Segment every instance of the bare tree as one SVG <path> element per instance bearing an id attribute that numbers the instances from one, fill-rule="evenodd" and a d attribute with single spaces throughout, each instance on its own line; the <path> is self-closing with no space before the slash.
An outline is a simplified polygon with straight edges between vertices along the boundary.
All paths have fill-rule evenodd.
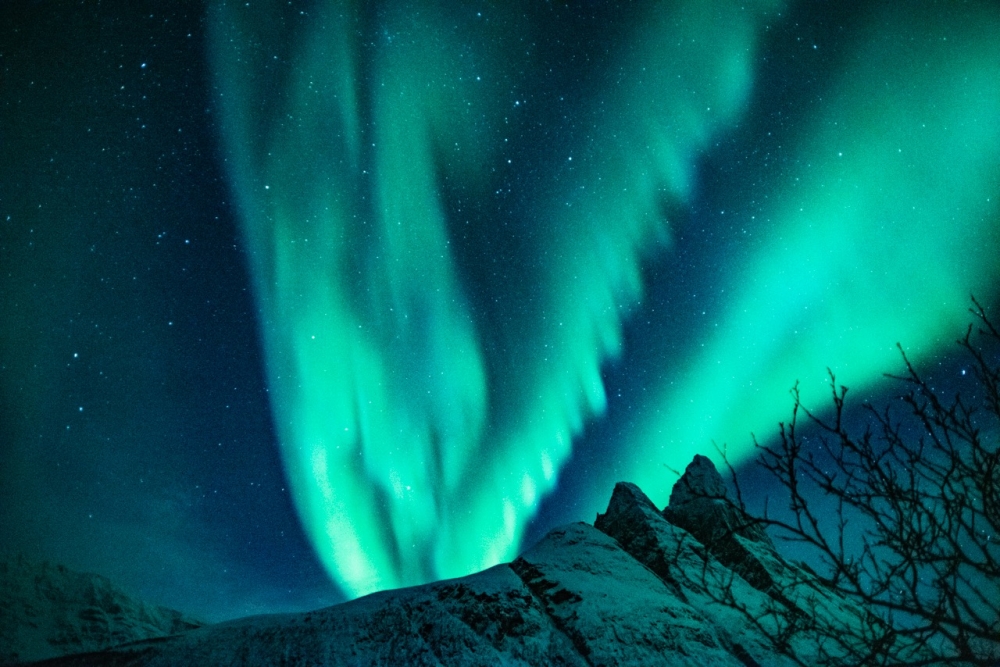
<path id="1" fill-rule="evenodd" d="M 928 383 L 899 347 L 907 370 L 900 376 L 889 376 L 904 384 L 904 414 L 866 404 L 868 424 L 860 434 L 849 433 L 845 412 L 846 387 L 838 387 L 831 372 L 833 410 L 823 416 L 802 406 L 797 386 L 793 391 L 794 405 L 791 420 L 781 424 L 778 443 L 759 447 L 759 462 L 778 483 L 790 511 L 779 518 L 766 511 L 763 521 L 774 537 L 812 552 L 816 573 L 831 589 L 876 613 L 887 629 L 864 658 L 864 664 L 897 665 L 938 664 L 1000 665 L 1000 431 L 1000 334 L 982 306 L 973 298 L 974 322 L 958 342 L 968 357 L 976 390 L 945 398 Z"/>

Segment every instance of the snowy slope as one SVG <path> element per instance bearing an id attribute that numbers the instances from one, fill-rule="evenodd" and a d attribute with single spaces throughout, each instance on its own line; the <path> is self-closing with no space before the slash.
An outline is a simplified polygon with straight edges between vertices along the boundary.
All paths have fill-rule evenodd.
<path id="1" fill-rule="evenodd" d="M 617 484 L 606 512 L 591 526 L 580 522 L 557 528 L 514 561 L 467 577 L 371 595 L 351 602 L 308 613 L 253 617 L 195 629 L 171 637 L 136 642 L 98 653 L 64 657 L 45 664 L 164 667 L 206 665 L 412 665 L 416 666 L 575 665 L 777 666 L 800 664 L 855 664 L 866 638 L 879 634 L 880 623 L 865 610 L 829 589 L 814 574 L 781 558 L 762 529 L 724 497 L 724 486 L 711 463 L 699 456 L 682 479 L 684 486 L 661 513 L 634 484 Z M 770 638 L 782 635 L 780 649 Z"/>
<path id="2" fill-rule="evenodd" d="M 47 658 L 66 654 L 100 650 L 122 643 L 179 633 L 200 626 L 199 622 L 173 610 L 144 603 L 127 595 L 102 576 L 75 572 L 64 567 L 47 563 L 34 563 L 21 557 L 8 557 L 0 561 L 0 665 Z"/>

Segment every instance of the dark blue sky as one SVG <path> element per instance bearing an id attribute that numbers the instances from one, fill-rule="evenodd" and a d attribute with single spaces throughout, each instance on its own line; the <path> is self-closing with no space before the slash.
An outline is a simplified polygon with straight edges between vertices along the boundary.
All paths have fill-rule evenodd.
<path id="1" fill-rule="evenodd" d="M 215 127 L 204 54 L 205 40 L 200 6 L 162 11 L 161 3 L 114 3 L 97 7 L 14 2 L 2 4 L 3 177 L 0 184 L 3 320 L 0 350 L 0 543 L 5 549 L 104 574 L 147 597 L 212 618 L 320 604 L 339 599 L 305 542 L 289 500 L 273 436 L 251 295 L 228 194 L 216 156 Z"/>

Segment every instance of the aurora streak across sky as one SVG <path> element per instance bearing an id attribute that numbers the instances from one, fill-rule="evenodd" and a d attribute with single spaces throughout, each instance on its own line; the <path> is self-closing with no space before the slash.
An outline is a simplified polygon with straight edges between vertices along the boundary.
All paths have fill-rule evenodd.
<path id="1" fill-rule="evenodd" d="M 624 354 L 622 329 L 644 306 L 643 262 L 671 254 L 671 241 L 697 193 L 698 162 L 747 115 L 766 31 L 782 21 L 783 2 L 687 2 L 624 5 L 614 21 L 570 22 L 543 3 L 315 3 L 307 13 L 221 1 L 212 8 L 212 53 L 223 116 L 224 154 L 240 207 L 259 308 L 273 409 L 287 472 L 303 524 L 333 578 L 350 596 L 464 574 L 512 557 L 541 498 L 554 488 L 577 435 L 607 409 L 601 365 Z M 725 317 L 701 338 L 682 373 L 655 382 L 619 449 L 635 480 L 661 505 L 669 491 L 662 465 L 681 469 L 692 454 L 726 441 L 736 461 L 747 455 L 750 432 L 765 432 L 788 413 L 788 390 L 798 378 L 807 404 L 828 393 L 827 366 L 851 387 L 874 382 L 898 360 L 897 340 L 919 359 L 951 341 L 963 324 L 969 293 L 991 294 L 1000 277 L 998 208 L 1000 167 L 1000 11 L 986 3 L 950 13 L 923 3 L 906 11 L 874 10 L 809 124 L 795 137 L 796 166 L 759 185 L 763 199 L 756 239 L 725 276 Z M 594 473 L 602 500 L 613 480 Z"/>

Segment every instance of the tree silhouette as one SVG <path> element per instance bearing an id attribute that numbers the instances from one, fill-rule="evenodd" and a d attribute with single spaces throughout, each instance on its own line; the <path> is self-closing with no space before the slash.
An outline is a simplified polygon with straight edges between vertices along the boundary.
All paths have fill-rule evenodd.
<path id="1" fill-rule="evenodd" d="M 845 417 L 846 387 L 838 387 L 831 372 L 833 410 L 824 417 L 802 405 L 797 387 L 792 390 L 794 405 L 790 421 L 781 424 L 778 443 L 759 447 L 759 464 L 775 479 L 789 510 L 779 516 L 767 511 L 760 521 L 778 541 L 794 543 L 812 554 L 815 573 L 830 589 L 874 612 L 880 622 L 858 627 L 853 638 L 844 625 L 802 615 L 785 616 L 781 636 L 772 637 L 779 646 L 787 646 L 790 633 L 811 631 L 836 645 L 838 650 L 804 661 L 889 665 L 951 664 L 1000 665 L 1000 424 L 1000 333 L 978 301 L 972 299 L 974 320 L 958 343 L 967 356 L 975 382 L 975 391 L 944 398 L 916 369 L 900 346 L 906 373 L 892 377 L 904 385 L 904 414 L 864 404 L 869 422 L 859 434 L 849 432 Z M 737 505 L 745 511 L 737 484 Z"/>

